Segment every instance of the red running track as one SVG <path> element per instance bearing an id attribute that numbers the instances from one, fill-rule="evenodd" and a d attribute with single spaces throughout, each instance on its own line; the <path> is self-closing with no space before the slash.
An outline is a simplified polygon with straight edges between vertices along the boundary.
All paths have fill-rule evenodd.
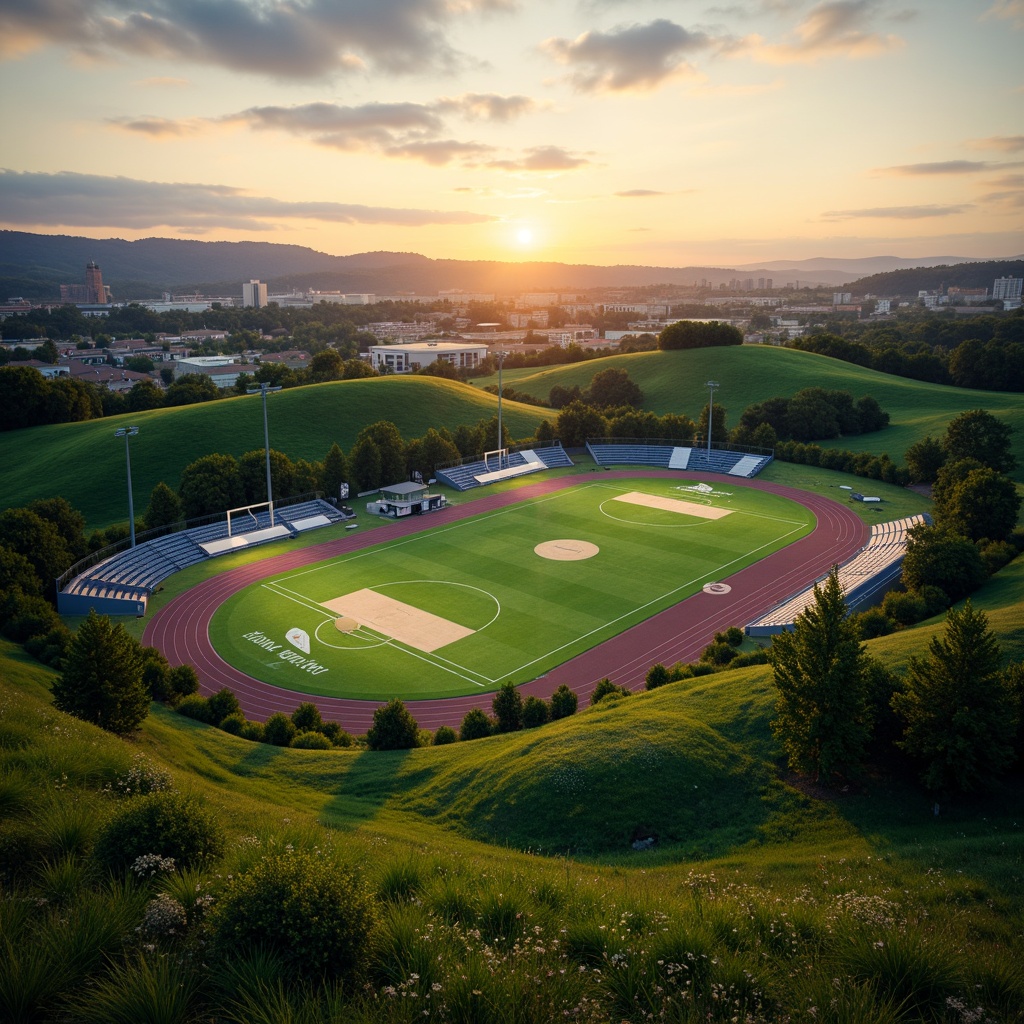
<path id="1" fill-rule="evenodd" d="M 729 487 L 749 487 L 790 498 L 813 511 L 817 525 L 808 536 L 723 580 L 732 590 L 723 596 L 700 592 L 520 687 L 521 692 L 546 698 L 564 682 L 585 702 L 596 683 L 605 676 L 633 690 L 643 688 L 647 671 L 652 663 L 670 664 L 695 660 L 717 631 L 747 623 L 860 550 L 867 541 L 869 528 L 854 512 L 831 499 L 776 484 L 757 480 L 729 479 Z M 189 590 L 158 611 L 144 630 L 144 643 L 161 649 L 172 665 L 190 663 L 197 669 L 202 693 L 212 693 L 225 686 L 233 690 L 248 718 L 263 720 L 279 710 L 289 715 L 303 699 L 316 702 L 323 715 L 357 736 L 368 731 L 374 710 L 383 702 L 310 696 L 257 681 L 225 662 L 210 643 L 208 625 L 215 611 L 228 597 L 264 578 L 430 528 L 437 520 L 417 518 L 395 522 L 386 532 L 373 531 L 282 554 L 222 573 Z M 590 478 L 575 476 L 550 479 L 453 507 L 443 514 L 445 522 L 457 521 L 579 484 Z M 432 730 L 443 724 L 457 726 L 469 709 L 477 707 L 490 712 L 493 693 L 442 699 L 405 702 L 421 727 Z M 678 472 L 651 470 L 616 470 L 600 476 L 601 481 L 642 477 L 679 479 Z"/>

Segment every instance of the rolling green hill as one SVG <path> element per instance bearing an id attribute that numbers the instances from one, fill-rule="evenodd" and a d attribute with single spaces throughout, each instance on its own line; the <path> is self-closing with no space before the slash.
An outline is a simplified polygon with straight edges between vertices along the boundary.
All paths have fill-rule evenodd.
<path id="1" fill-rule="evenodd" d="M 892 417 L 888 429 L 850 439 L 822 442 L 826 446 L 889 453 L 898 463 L 909 446 L 927 434 L 940 437 L 951 418 L 968 409 L 985 408 L 1015 427 L 1014 448 L 1018 463 L 1015 479 L 1024 483 L 1024 402 L 1018 394 L 961 389 L 892 376 L 820 355 L 769 346 L 741 346 L 674 352 L 653 352 L 614 356 L 599 360 L 537 370 L 507 370 L 502 379 L 518 390 L 546 400 L 553 385 L 588 387 L 594 373 L 607 368 L 624 368 L 645 393 L 644 407 L 660 415 L 675 411 L 696 419 L 708 400 L 707 380 L 717 380 L 721 386 L 714 398 L 728 409 L 727 423 L 734 427 L 744 407 L 773 396 L 790 396 L 801 389 L 814 386 L 850 391 L 855 399 L 870 393 Z M 480 380 L 481 385 L 496 383 L 496 377 Z"/>
<path id="2" fill-rule="evenodd" d="M 177 489 L 183 467 L 201 456 L 215 452 L 237 455 L 263 447 L 262 409 L 258 398 L 242 397 L 203 404 L 77 423 L 46 426 L 0 434 L 0 463 L 4 468 L 1 507 L 20 506 L 38 497 L 62 495 L 85 515 L 90 528 L 127 520 L 123 444 L 112 437 L 115 429 L 126 424 L 139 425 L 140 433 L 132 442 L 132 469 L 137 513 L 143 512 L 151 490 L 160 480 Z M 268 412 L 271 446 L 293 458 L 322 459 L 335 440 L 348 452 L 362 428 L 382 418 L 395 422 L 405 438 L 421 437 L 429 427 L 471 425 L 496 413 L 496 397 L 466 385 L 431 377 L 392 377 L 338 382 L 285 390 L 268 399 Z M 513 437 L 531 436 L 545 412 L 517 403 L 503 403 L 503 417 Z"/>

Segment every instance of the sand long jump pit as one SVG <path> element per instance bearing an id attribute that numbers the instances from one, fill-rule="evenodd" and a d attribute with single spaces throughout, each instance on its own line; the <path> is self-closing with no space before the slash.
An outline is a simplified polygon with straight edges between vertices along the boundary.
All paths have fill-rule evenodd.
<path id="1" fill-rule="evenodd" d="M 422 652 L 430 653 L 473 634 L 474 630 L 367 588 L 324 602 L 323 606 L 342 617 L 364 626 Z"/>
<path id="2" fill-rule="evenodd" d="M 732 514 L 732 510 L 717 508 L 683 500 L 632 491 L 615 497 L 614 500 L 630 504 L 711 520 L 721 519 Z"/>

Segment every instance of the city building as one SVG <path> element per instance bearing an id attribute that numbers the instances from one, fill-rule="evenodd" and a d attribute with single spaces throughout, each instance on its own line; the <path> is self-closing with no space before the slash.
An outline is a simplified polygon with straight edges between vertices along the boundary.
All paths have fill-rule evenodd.
<path id="1" fill-rule="evenodd" d="M 1005 277 L 995 279 L 992 291 L 992 299 L 1003 301 L 1004 309 L 1015 309 L 1020 307 L 1022 299 L 1022 286 L 1024 286 L 1024 279 L 1018 278 Z"/>
<path id="2" fill-rule="evenodd" d="M 103 284 L 101 269 L 93 260 L 86 265 L 85 284 L 60 284 L 60 295 L 62 303 L 71 303 L 89 305 L 106 305 L 112 302 L 111 289 Z"/>
<path id="3" fill-rule="evenodd" d="M 408 373 L 438 361 L 448 362 L 460 369 L 475 369 L 487 357 L 487 345 L 436 341 L 381 346 L 371 346 L 369 350 L 370 362 L 374 369 L 384 373 Z"/>
<path id="4" fill-rule="evenodd" d="M 252 279 L 247 283 L 242 283 L 242 303 L 243 307 L 265 307 L 268 303 L 268 292 L 266 284 L 256 279 Z"/>

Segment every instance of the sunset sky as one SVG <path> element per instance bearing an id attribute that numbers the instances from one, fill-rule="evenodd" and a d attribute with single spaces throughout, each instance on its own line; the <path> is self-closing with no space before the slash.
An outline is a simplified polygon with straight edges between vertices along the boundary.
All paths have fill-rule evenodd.
<path id="1" fill-rule="evenodd" d="M 1024 253 L 1024 0 L 836 0 L 832 2 L 635 0 L 0 0 L 0 84 L 4 146 L 0 166 L 0 226 L 22 230 L 132 239 L 153 236 L 297 243 L 335 254 L 380 250 L 415 251 L 434 258 L 565 261 L 571 263 L 728 266 L 765 260 L 884 255 L 1006 257 Z"/>

